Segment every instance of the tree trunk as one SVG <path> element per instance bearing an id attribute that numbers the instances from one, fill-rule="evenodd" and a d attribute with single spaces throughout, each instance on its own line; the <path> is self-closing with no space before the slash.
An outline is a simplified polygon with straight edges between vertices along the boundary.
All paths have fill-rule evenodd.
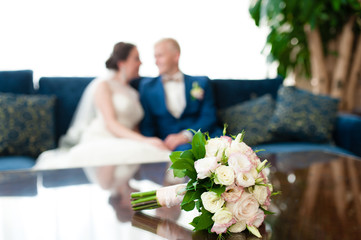
<path id="1" fill-rule="evenodd" d="M 318 29 L 313 29 L 307 24 L 304 28 L 307 38 L 310 54 L 311 70 L 312 74 L 312 78 L 311 82 L 313 87 L 313 92 L 317 94 L 328 94 L 327 88 L 329 81 L 327 74 L 327 69 L 325 65 L 325 61 L 323 51 L 322 43 L 320 33 Z"/>
<path id="2" fill-rule="evenodd" d="M 339 41 L 339 37 L 336 38 L 338 39 L 333 39 L 329 41 L 327 48 L 328 52 L 327 51 L 326 61 L 326 65 L 328 77 L 328 79 L 332 79 L 333 74 L 337 60 L 337 49 Z M 327 92 L 330 93 L 331 89 L 331 81 L 328 81 L 327 84 Z"/>
<path id="3" fill-rule="evenodd" d="M 354 57 L 350 74 L 349 81 L 347 88 L 346 95 L 346 110 L 350 112 L 355 109 L 356 94 L 358 90 L 357 87 L 357 82 L 361 80 L 361 34 L 360 34 L 356 43 L 356 50 L 354 54 Z"/>
<path id="4" fill-rule="evenodd" d="M 338 52 L 339 53 L 334 71 L 332 82 L 331 92 L 331 96 L 338 98 L 340 98 L 341 102 L 340 105 L 340 109 L 344 109 L 344 105 L 345 101 L 344 93 L 347 82 L 347 77 L 351 55 L 352 48 L 354 36 L 352 29 L 354 24 L 355 18 L 353 15 L 345 25 L 342 30 L 339 43 Z"/>

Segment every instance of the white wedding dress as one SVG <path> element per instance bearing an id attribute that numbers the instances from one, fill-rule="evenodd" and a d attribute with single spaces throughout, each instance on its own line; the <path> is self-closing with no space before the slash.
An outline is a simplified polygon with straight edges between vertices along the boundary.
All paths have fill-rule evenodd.
<path id="1" fill-rule="evenodd" d="M 69 129 L 65 138 L 73 144 L 77 141 L 77 144 L 69 148 L 69 144 L 63 144 L 67 141 L 60 141 L 62 146 L 59 149 L 47 151 L 40 155 L 34 168 L 37 169 L 52 169 L 82 167 L 91 167 L 113 165 L 124 165 L 118 171 L 123 172 L 118 174 L 126 174 L 134 173 L 141 163 L 170 162 L 169 157 L 170 151 L 161 150 L 149 144 L 125 138 L 119 138 L 114 136 L 106 127 L 102 116 L 96 108 L 94 116 L 90 117 L 83 113 L 81 113 L 82 109 L 78 109 L 76 118 L 73 122 L 73 126 Z M 143 110 L 139 100 L 138 92 L 128 85 L 123 85 L 114 80 L 102 80 L 107 82 L 112 90 L 112 97 L 118 120 L 120 123 L 130 129 L 135 129 L 143 117 Z M 81 101 L 80 108 L 89 109 L 86 105 L 90 103 L 94 105 L 93 96 L 91 100 Z M 92 89 L 91 94 L 87 93 L 87 95 L 95 95 Z M 83 127 L 85 123 L 88 127 Z"/>

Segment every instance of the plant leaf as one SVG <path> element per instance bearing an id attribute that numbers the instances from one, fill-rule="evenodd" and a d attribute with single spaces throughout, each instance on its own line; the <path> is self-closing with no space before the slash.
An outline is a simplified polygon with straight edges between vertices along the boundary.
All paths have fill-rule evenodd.
<path id="1" fill-rule="evenodd" d="M 188 150 L 181 152 L 180 157 L 182 159 L 186 159 L 194 161 L 195 159 L 194 155 L 193 154 L 192 150 Z"/>
<path id="2" fill-rule="evenodd" d="M 186 170 L 178 169 L 173 169 L 174 178 L 175 177 L 182 178 L 186 176 L 185 171 Z"/>
<path id="3" fill-rule="evenodd" d="M 170 159 L 172 162 L 173 163 L 179 160 L 182 152 L 180 151 L 175 151 L 171 153 L 169 157 L 170 157 Z"/>
<path id="4" fill-rule="evenodd" d="M 246 225 L 247 229 L 254 235 L 259 238 L 260 238 L 262 237 L 260 233 L 256 227 L 252 226 Z"/>
<path id="5" fill-rule="evenodd" d="M 196 225 L 194 230 L 197 231 L 206 229 L 210 227 L 213 223 L 212 216 L 213 214 L 205 210 L 202 210 L 202 214 L 199 216 L 199 220 L 197 225 Z"/>
<path id="6" fill-rule="evenodd" d="M 193 136 L 192 143 L 192 151 L 194 156 L 197 160 L 203 158 L 204 158 L 205 154 L 205 147 L 206 141 L 204 135 L 199 131 Z"/>
<path id="7" fill-rule="evenodd" d="M 194 227 L 196 227 L 199 222 L 200 216 L 198 216 L 194 218 L 190 224 L 191 225 Z"/>
<path id="8" fill-rule="evenodd" d="M 260 208 L 264 213 L 266 215 L 272 215 L 276 213 L 274 212 L 272 212 L 265 209 L 261 207 Z"/>
<path id="9" fill-rule="evenodd" d="M 186 210 L 184 211 L 189 211 L 193 210 L 195 206 L 195 202 L 194 201 L 190 201 L 192 202 L 189 202 L 186 204 L 181 205 L 181 209 Z"/>
<path id="10" fill-rule="evenodd" d="M 222 186 L 210 189 L 210 191 L 215 192 L 218 196 L 222 196 L 221 195 L 225 190 L 226 187 L 222 185 Z"/>

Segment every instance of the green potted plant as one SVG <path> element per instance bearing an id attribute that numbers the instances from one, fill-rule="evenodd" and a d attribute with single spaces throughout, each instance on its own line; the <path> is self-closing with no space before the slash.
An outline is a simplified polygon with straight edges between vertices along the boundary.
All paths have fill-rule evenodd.
<path id="1" fill-rule="evenodd" d="M 249 11 L 257 26 L 267 25 L 270 29 L 266 45 L 270 47 L 268 56 L 270 61 L 278 61 L 278 73 L 284 77 L 294 74 L 298 77 L 310 79 L 313 92 L 323 94 L 327 94 L 340 99 L 340 110 L 355 111 L 357 90 L 361 85 L 361 0 L 304 0 L 300 1 L 294 0 L 252 0 Z"/>

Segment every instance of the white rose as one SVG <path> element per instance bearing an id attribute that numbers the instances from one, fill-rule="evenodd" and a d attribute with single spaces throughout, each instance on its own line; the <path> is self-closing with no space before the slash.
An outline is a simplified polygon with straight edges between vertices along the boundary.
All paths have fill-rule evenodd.
<path id="1" fill-rule="evenodd" d="M 231 155 L 230 154 L 228 161 L 228 165 L 233 168 L 236 173 L 237 174 L 241 172 L 247 172 L 251 170 L 252 166 L 252 165 L 249 159 L 245 154 L 239 153 L 235 153 Z"/>
<path id="2" fill-rule="evenodd" d="M 214 180 L 216 184 L 221 184 L 227 186 L 228 186 L 234 183 L 235 177 L 234 171 L 232 167 L 221 165 L 215 171 L 215 178 Z"/>
<path id="3" fill-rule="evenodd" d="M 267 187 L 263 186 L 256 185 L 254 188 L 253 194 L 255 198 L 256 198 L 260 205 L 263 205 L 265 202 L 268 196 L 268 191 Z"/>
<path id="4" fill-rule="evenodd" d="M 236 223 L 229 228 L 229 231 L 233 233 L 239 233 L 245 230 L 246 228 L 246 222 L 244 221 L 240 221 Z"/>
<path id="5" fill-rule="evenodd" d="M 233 216 L 231 212 L 226 208 L 223 208 L 219 210 L 215 212 L 216 213 L 212 216 L 212 220 L 217 224 L 219 224 L 221 225 L 229 223 L 232 220 Z"/>
<path id="6" fill-rule="evenodd" d="M 225 200 L 225 201 L 229 202 L 233 202 L 238 200 L 241 196 L 243 192 L 243 188 L 241 187 L 239 187 L 234 184 L 229 186 L 228 186 L 222 194 L 222 196 Z"/>
<path id="7" fill-rule="evenodd" d="M 210 177 L 212 172 L 220 165 L 217 161 L 216 157 L 205 157 L 207 158 L 200 159 L 196 161 L 195 160 L 194 166 L 197 173 L 197 178 L 202 179 L 207 178 L 205 177 Z"/>
<path id="8" fill-rule="evenodd" d="M 235 140 L 233 140 L 229 149 L 229 154 L 236 153 L 241 153 L 245 154 L 247 152 L 252 151 L 252 150 L 248 145 L 243 142 L 240 142 L 240 141 L 242 134 L 238 134 Z"/>
<path id="9" fill-rule="evenodd" d="M 237 222 L 242 221 L 248 221 L 253 217 L 255 216 L 259 208 L 259 205 L 257 200 L 253 195 L 246 192 L 243 192 L 242 196 L 241 197 L 238 201 L 234 202 L 227 202 L 226 206 L 230 212 L 232 212 L 233 215 Z"/>
<path id="10" fill-rule="evenodd" d="M 224 203 L 224 202 L 223 198 L 219 196 L 214 192 L 204 192 L 203 194 L 202 192 L 201 198 L 203 205 L 205 209 L 212 213 L 214 213 L 221 209 Z"/>
<path id="11" fill-rule="evenodd" d="M 222 137 L 220 138 L 213 138 L 207 141 L 207 144 L 205 145 L 206 153 L 206 157 L 217 157 L 218 160 L 221 160 L 224 151 L 225 152 L 230 146 L 230 142 L 228 138 Z"/>
<path id="12" fill-rule="evenodd" d="M 236 175 L 236 182 L 238 186 L 247 187 L 249 187 L 255 185 L 255 179 L 257 179 L 258 173 L 256 169 L 251 169 L 250 171 L 246 173 L 242 173 L 242 172 Z"/>

